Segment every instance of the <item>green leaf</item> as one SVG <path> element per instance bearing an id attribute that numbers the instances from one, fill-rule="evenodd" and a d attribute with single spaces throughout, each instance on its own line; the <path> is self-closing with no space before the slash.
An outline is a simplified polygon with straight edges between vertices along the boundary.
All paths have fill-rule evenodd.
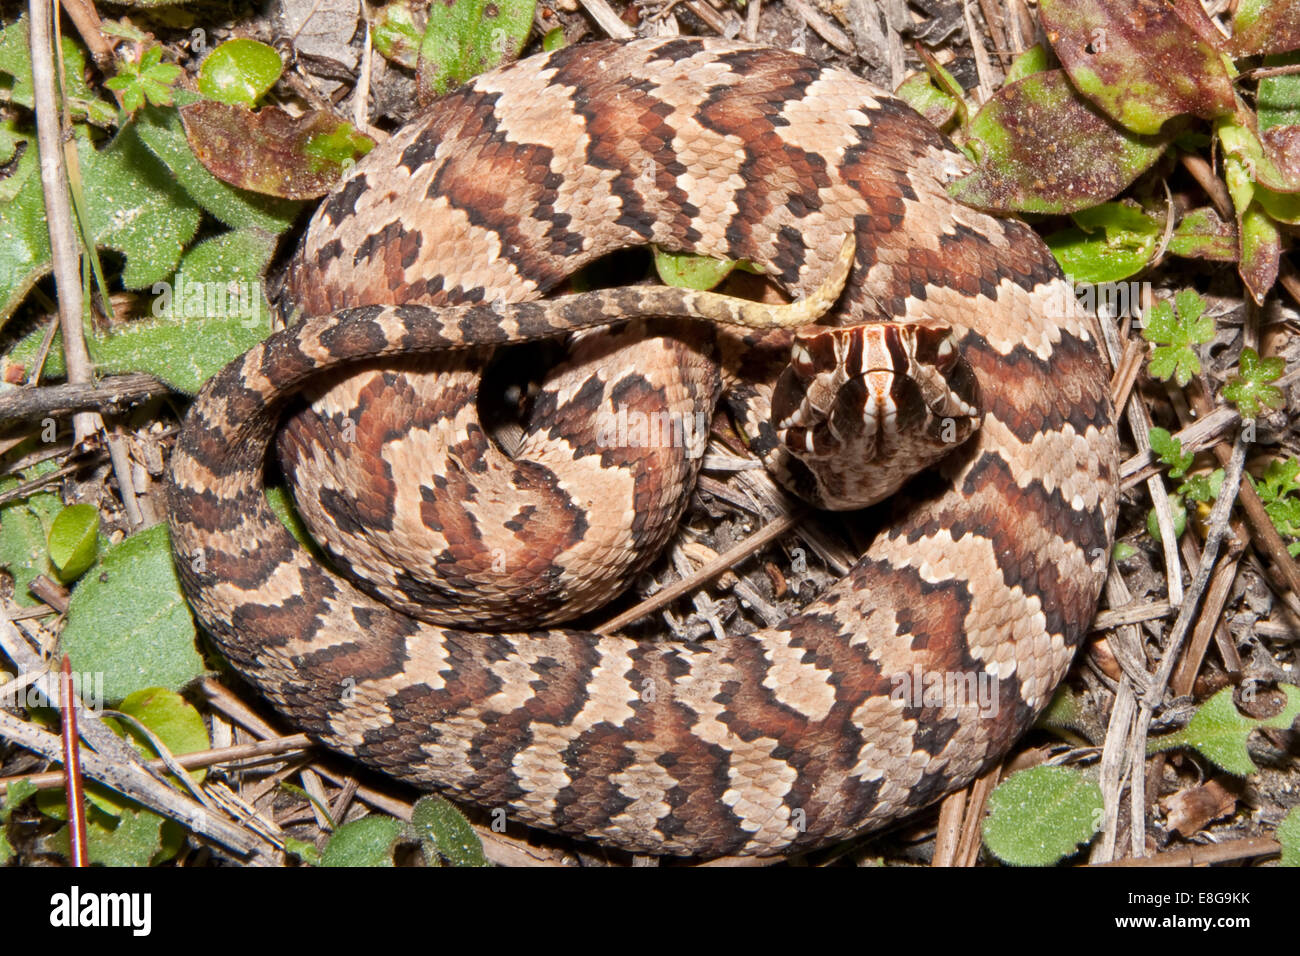
<path id="1" fill-rule="evenodd" d="M 1198 751 L 1217 766 L 1231 774 L 1244 777 L 1258 770 L 1247 749 L 1247 739 L 1254 730 L 1264 728 L 1288 730 L 1300 714 L 1300 687 L 1281 683 L 1278 688 L 1286 698 L 1283 708 L 1275 717 L 1260 719 L 1251 718 L 1239 712 L 1233 700 L 1233 688 L 1225 687 L 1198 708 L 1186 727 L 1181 730 L 1149 741 L 1148 754 L 1178 746 L 1188 746 Z"/>
<path id="2" fill-rule="evenodd" d="M 1078 226 L 1048 235 L 1047 242 L 1063 271 L 1077 282 L 1117 282 L 1144 270 L 1160 244 L 1160 224 L 1131 203 L 1103 203 L 1097 206 L 1075 213 L 1074 219 Z"/>
<path id="3" fill-rule="evenodd" d="M 71 118 L 75 120 L 85 120 L 99 127 L 113 126 L 117 119 L 117 111 L 114 106 L 102 100 L 86 83 L 86 57 L 83 47 L 71 37 L 64 35 L 61 45 L 64 74 L 62 88 Z M 27 15 L 23 14 L 19 19 L 0 31 L 0 77 L 10 77 L 8 81 L 0 80 L 0 98 L 7 91 L 9 100 L 28 109 L 34 109 L 34 92 L 31 73 L 29 31 Z"/>
<path id="4" fill-rule="evenodd" d="M 983 825 L 985 846 L 1000 859 L 1009 864 L 1024 866 L 1047 866 L 1073 854 L 1080 845 L 1087 843 L 1098 830 L 1103 804 L 1099 786 L 1075 770 L 1063 767 L 1039 766 L 1012 774 L 994 790 L 989 799 L 990 812 Z"/>
<path id="5" fill-rule="evenodd" d="M 168 106 L 173 103 L 172 88 L 184 73 L 179 66 L 161 62 L 163 47 L 156 45 L 144 51 L 138 62 L 119 61 L 120 68 L 118 74 L 105 82 L 106 87 L 121 94 L 123 109 L 128 113 L 135 113 L 147 103 L 157 106 Z"/>
<path id="6" fill-rule="evenodd" d="M 194 623 L 175 574 L 166 526 L 159 523 L 124 540 L 106 552 L 101 563 L 84 576 L 72 593 L 67 621 L 61 640 L 77 672 L 103 673 L 104 698 L 112 703 L 142 688 L 161 687 L 177 690 L 204 673 L 203 663 L 196 649 Z"/>
<path id="7" fill-rule="evenodd" d="M 1177 478 L 1183 476 L 1191 465 L 1194 458 L 1193 452 L 1183 452 L 1180 440 L 1172 436 L 1170 432 L 1165 429 L 1153 426 L 1149 431 L 1149 439 L 1152 450 L 1156 453 L 1162 462 L 1171 466 L 1169 473 L 1171 478 Z"/>
<path id="8" fill-rule="evenodd" d="M 1169 502 L 1173 521 L 1175 538 L 1181 537 L 1185 530 L 1186 526 L 1187 511 L 1182 498 L 1178 495 L 1170 495 Z M 1147 529 L 1150 536 L 1156 543 L 1163 543 L 1154 507 L 1147 514 Z"/>
<path id="9" fill-rule="evenodd" d="M 52 522 L 47 540 L 49 557 L 59 572 L 59 577 L 64 583 L 74 581 L 92 565 L 97 555 L 100 524 L 100 514 L 95 506 L 88 504 L 76 504 L 62 509 Z"/>
<path id="10" fill-rule="evenodd" d="M 417 28 L 411 6 L 404 0 L 387 4 L 375 11 L 371 34 L 375 49 L 388 60 L 410 69 L 416 69 L 422 33 Z"/>
<path id="11" fill-rule="evenodd" d="M 442 856 L 453 867 L 481 867 L 490 865 L 484 856 L 481 842 L 466 819 L 450 802 L 439 796 L 422 797 L 415 805 L 412 812 L 412 826 L 421 842 L 426 861 L 434 866 Z"/>
<path id="12" fill-rule="evenodd" d="M 715 287 L 727 277 L 736 266 L 735 262 L 686 253 L 673 253 L 654 247 L 654 264 L 661 281 L 670 286 L 706 291 Z"/>
<path id="13" fill-rule="evenodd" d="M 210 99 L 253 107 L 274 85 L 283 71 L 283 64 L 279 55 L 273 47 L 251 39 L 237 38 L 222 43 L 205 58 L 200 69 L 197 84 L 200 92 Z"/>
<path id="14" fill-rule="evenodd" d="M 1255 418 L 1265 409 L 1279 409 L 1284 403 L 1284 396 L 1281 390 L 1270 383 L 1280 377 L 1284 369 L 1284 360 L 1279 357 L 1262 358 L 1251 347 L 1243 348 L 1240 358 L 1238 374 L 1234 375 L 1224 387 L 1223 394 L 1226 399 L 1236 405 L 1243 418 Z"/>
<path id="15" fill-rule="evenodd" d="M 553 52 L 564 47 L 566 44 L 563 28 L 556 27 L 546 32 L 542 39 L 542 48 L 544 52 Z"/>
<path id="16" fill-rule="evenodd" d="M 1046 47 L 1041 44 L 1035 44 L 1027 49 L 1013 60 L 1007 72 L 1004 82 L 1009 83 L 1015 82 L 1028 76 L 1049 70 L 1049 60 Z"/>
<path id="17" fill-rule="evenodd" d="M 270 331 L 270 311 L 260 278 L 275 249 L 275 237 L 256 229 L 241 229 L 223 234 L 198 244 L 187 254 L 172 283 L 154 285 L 162 293 L 153 305 L 154 318 L 138 320 L 92 342 L 90 351 L 98 369 L 105 372 L 148 371 L 183 392 L 194 394 L 213 373 L 266 337 Z"/>
<path id="18" fill-rule="evenodd" d="M 1129 543 L 1121 541 L 1117 541 L 1112 552 L 1113 559 L 1117 564 L 1127 560 L 1137 554 L 1137 549 Z"/>
<path id="19" fill-rule="evenodd" d="M 1072 217 L 1078 226 L 1049 234 L 1045 240 L 1065 273 L 1077 282 L 1116 282 L 1135 274 L 1146 266 L 1158 249 L 1161 231 L 1161 224 L 1130 202 L 1114 202 L 1102 204 L 1076 213 Z"/>
<path id="20" fill-rule="evenodd" d="M 1153 351 L 1149 363 L 1149 372 L 1157 379 L 1168 380 L 1172 377 L 1179 387 L 1185 386 L 1202 368 L 1195 346 L 1207 343 L 1214 337 L 1214 319 L 1204 314 L 1205 303 L 1193 290 L 1182 290 L 1175 298 L 1177 313 L 1167 300 L 1158 301 L 1147 313 L 1142 333 L 1145 340 L 1158 345 Z"/>
<path id="21" fill-rule="evenodd" d="M 1036 722 L 1038 726 L 1056 728 L 1077 728 L 1079 718 L 1079 705 L 1075 695 L 1068 686 L 1062 685 L 1057 690 L 1048 706 L 1039 716 Z"/>
<path id="22" fill-rule="evenodd" d="M 265 496 L 268 504 L 272 511 L 298 542 L 308 548 L 318 560 L 323 562 L 327 560 L 316 542 L 311 536 L 288 490 L 281 483 L 265 487 Z"/>
<path id="23" fill-rule="evenodd" d="M 1277 76 L 1262 78 L 1259 82 L 1256 104 L 1259 127 L 1261 133 L 1275 127 L 1300 125 L 1300 74 L 1285 74 Z M 1262 64 L 1266 67 L 1300 65 L 1300 52 L 1293 52 L 1285 55 L 1267 57 Z"/>
<path id="24" fill-rule="evenodd" d="M 173 691 L 162 687 L 151 687 L 130 693 L 118 706 L 117 710 L 134 718 L 150 730 L 175 757 L 207 750 L 211 745 L 203 716 L 185 698 Z M 160 756 L 146 736 L 130 723 L 125 723 L 121 729 L 147 759 L 154 759 Z M 189 775 L 195 783 L 201 783 L 207 774 L 204 768 L 189 770 Z"/>
<path id="25" fill-rule="evenodd" d="M 164 818 L 148 810 L 125 810 L 119 818 L 100 812 L 95 808 L 89 808 L 86 817 L 87 855 L 91 863 L 111 867 L 147 867 L 162 849 L 161 832 Z M 66 857 L 70 856 L 67 826 L 47 840 L 46 848 Z"/>
<path id="26" fill-rule="evenodd" d="M 30 606 L 42 603 L 29 592 L 29 584 L 38 574 L 45 574 L 53 578 L 58 576 L 49 561 L 47 540 L 49 528 L 63 504 L 53 493 L 41 492 L 19 501 L 15 501 L 0 507 L 0 566 L 14 578 L 14 600 L 21 605 Z M 21 478 L 28 480 L 57 469 L 57 465 L 52 461 L 47 461 L 24 472 Z M 19 478 L 2 478 L 0 482 L 0 491 L 10 490 L 20 484 Z"/>
<path id="27" fill-rule="evenodd" d="M 1236 262 L 1238 258 L 1238 238 L 1235 223 L 1223 220 L 1213 207 L 1203 207 L 1189 211 L 1183 216 L 1170 239 L 1168 250 L 1172 255 L 1226 262 Z"/>
<path id="28" fill-rule="evenodd" d="M 326 867 L 390 867 L 394 865 L 393 853 L 408 828 L 402 821 L 382 815 L 371 815 L 342 825 L 332 836 L 321 857 L 320 865 Z"/>
<path id="29" fill-rule="evenodd" d="M 1201 503 L 1213 502 L 1219 495 L 1224 477 L 1224 470 L 1220 468 L 1213 471 L 1209 474 L 1201 474 L 1193 475 L 1179 486 L 1178 494 L 1189 500 Z"/>
<path id="30" fill-rule="evenodd" d="M 13 811 L 25 801 L 38 792 L 36 786 L 26 779 L 19 779 L 8 786 L 0 807 L 0 866 L 5 865 L 14 857 L 15 852 L 7 837 L 6 826 Z"/>
<path id="31" fill-rule="evenodd" d="M 86 127 L 76 127 L 74 131 L 83 181 L 94 186 L 85 190 L 87 219 L 97 247 L 117 250 L 127 258 L 121 281 L 127 289 L 139 289 L 165 279 L 175 270 L 185 244 L 191 240 L 199 225 L 199 209 L 176 184 L 174 176 L 152 156 L 131 128 L 124 130 L 102 151 L 92 147 Z M 41 183 L 34 167 L 10 202 L 0 205 L 0 325 L 7 319 L 34 283 L 51 270 L 49 242 Z M 19 163 L 36 162 L 36 150 L 30 148 Z"/>
<path id="32" fill-rule="evenodd" d="M 284 839 L 284 852 L 294 855 L 308 865 L 315 866 L 321 866 L 322 854 L 313 844 L 287 835 Z"/>
<path id="33" fill-rule="evenodd" d="M 1282 852 L 1279 865 L 1289 867 L 1300 867 L 1300 806 L 1292 808 L 1277 829 L 1277 839 L 1282 845 Z"/>
<path id="34" fill-rule="evenodd" d="M 417 68 L 417 90 L 422 102 L 431 94 L 440 96 L 485 71 L 517 57 L 531 29 L 537 0 L 448 0 L 429 5 L 427 24 L 421 43 Z"/>
<path id="35" fill-rule="evenodd" d="M 26 778 L 22 778 L 15 781 L 8 786 L 4 795 L 3 803 L 0 803 L 0 826 L 7 823 L 13 811 L 28 799 L 38 792 L 36 785 Z"/>
<path id="36" fill-rule="evenodd" d="M 1300 481 L 1296 481 L 1300 474 L 1300 458 L 1293 457 L 1287 460 L 1275 459 L 1270 462 L 1263 477 L 1255 487 L 1262 501 L 1268 503 L 1282 498 L 1295 492 L 1300 492 Z"/>
<path id="37" fill-rule="evenodd" d="M 354 129 L 350 123 L 343 122 L 326 131 L 310 136 L 303 145 L 303 154 L 323 163 L 345 167 L 350 163 L 354 163 L 357 157 L 364 155 L 373 147 L 374 143 L 369 136 Z"/>
<path id="38" fill-rule="evenodd" d="M 1300 537 L 1300 497 L 1293 496 L 1300 488 L 1297 478 L 1300 473 L 1300 459 L 1292 458 L 1286 461 L 1276 460 L 1270 461 L 1262 480 L 1250 479 L 1267 512 L 1279 533 L 1285 537 L 1295 538 Z M 1293 543 L 1287 547 L 1293 558 L 1300 553 L 1300 543 Z"/>
<path id="39" fill-rule="evenodd" d="M 958 109 L 958 100 L 947 92 L 939 87 L 928 73 L 913 74 L 902 82 L 896 90 L 896 95 L 938 128 L 943 128 L 953 119 Z"/>

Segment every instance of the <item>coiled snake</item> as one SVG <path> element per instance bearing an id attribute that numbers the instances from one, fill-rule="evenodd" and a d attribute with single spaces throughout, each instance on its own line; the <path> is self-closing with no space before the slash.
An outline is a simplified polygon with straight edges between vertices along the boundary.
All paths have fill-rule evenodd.
<path id="1" fill-rule="evenodd" d="M 1092 619 L 1114 535 L 1118 449 L 1106 370 L 1090 321 L 1076 314 L 1051 256 L 1027 225 L 978 213 L 949 199 L 944 185 L 969 167 L 941 135 L 900 102 L 853 75 L 790 53 L 719 41 L 675 38 L 578 46 L 520 61 L 476 78 L 370 154 L 320 207 L 292 264 L 288 292 L 306 320 L 274 335 L 211 379 L 192 406 L 173 454 L 169 506 L 176 565 L 196 614 L 227 657 L 284 715 L 331 747 L 391 775 L 539 826 L 639 852 L 688 855 L 773 854 L 818 845 L 894 821 L 966 783 L 1007 751 L 1051 697 Z M 627 405 L 679 416 L 709 405 L 719 388 L 714 356 L 721 356 L 736 418 L 755 450 L 797 494 L 838 510 L 873 501 L 940 456 L 891 506 L 893 516 L 848 575 L 778 626 L 699 643 L 637 641 L 554 626 L 620 589 L 671 534 L 699 459 L 673 442 L 611 441 L 591 430 Z M 636 287 L 530 304 L 584 265 L 614 249 L 647 244 L 753 262 L 798 300 L 785 312 L 664 288 Z M 521 449 L 506 455 L 479 421 L 474 394 L 487 347 L 608 324 L 624 315 L 643 317 L 611 336 L 585 335 L 531 403 Z M 278 443 L 302 513 L 352 584 L 327 570 L 284 529 L 263 501 L 263 461 L 288 397 L 304 391 Z M 804 321 L 830 292 L 846 234 L 857 241 L 843 297 L 821 324 L 791 332 L 711 332 L 709 320 Z M 949 694 L 898 693 L 906 678 L 925 674 L 992 679 L 992 707 Z M 591 598 L 576 581 L 590 571 L 600 579 Z"/>

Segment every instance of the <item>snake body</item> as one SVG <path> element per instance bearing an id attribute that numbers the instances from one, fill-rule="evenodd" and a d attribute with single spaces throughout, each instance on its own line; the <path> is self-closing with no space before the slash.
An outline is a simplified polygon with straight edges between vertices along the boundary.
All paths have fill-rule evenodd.
<path id="1" fill-rule="evenodd" d="M 1116 518 L 1118 451 L 1106 369 L 1091 322 L 1073 309 L 1052 256 L 1028 227 L 958 205 L 944 187 L 969 167 L 941 135 L 900 102 L 857 77 L 786 52 L 721 41 L 675 38 L 571 47 L 492 70 L 449 96 L 364 159 L 321 206 L 292 265 L 288 293 L 307 319 L 270 338 L 212 378 L 193 405 L 173 453 L 169 516 L 178 573 L 197 615 L 229 660 L 289 718 L 331 747 L 391 775 L 538 826 L 638 852 L 687 855 L 776 854 L 823 844 L 894 821 L 963 786 L 1009 749 L 1048 701 L 1088 628 L 1105 574 Z M 536 405 L 581 477 L 565 478 L 544 465 L 500 462 L 471 409 L 481 349 L 617 321 L 617 309 L 706 319 L 717 303 L 670 290 L 617 289 L 558 304 L 533 301 L 606 252 L 645 243 L 755 263 L 796 299 L 823 289 L 846 233 L 856 237 L 855 257 L 840 304 L 798 342 L 786 385 L 817 393 L 816 364 L 852 359 L 866 372 L 868 348 L 842 328 L 945 327 L 977 383 L 982 412 L 974 435 L 895 499 L 891 520 L 845 577 L 781 625 L 701 643 L 649 642 L 554 627 L 582 547 L 604 526 L 613 543 L 582 557 L 624 582 L 671 532 L 693 464 L 659 478 L 652 451 L 638 457 L 558 433 L 611 396 L 649 390 L 620 350 L 642 346 L 689 367 L 658 399 L 710 398 L 719 386 L 686 326 L 636 322 L 613 347 L 594 339 Z M 419 584 L 373 543 L 359 587 L 329 572 L 288 534 L 264 503 L 261 470 L 286 398 L 307 391 L 279 443 L 302 507 L 358 542 L 405 520 L 437 555 L 442 577 Z M 819 478 L 820 460 L 845 468 L 839 432 L 798 433 L 815 464 L 789 458 L 790 434 L 751 422 L 753 448 L 812 502 L 848 508 L 841 480 Z M 931 675 L 992 679 L 992 702 L 898 691 Z M 734 332 L 736 395 L 753 398 L 743 374 L 771 339 Z M 539 554 L 548 536 L 562 539 L 531 565 L 492 575 L 494 541 Z M 448 592 L 506 577 L 493 599 L 457 612 Z M 451 440 L 433 476 L 397 453 Z M 436 599 L 422 621 L 373 597 L 414 598 L 420 591 Z M 880 332 L 878 347 L 901 361 L 925 348 L 921 332 L 904 357 L 897 331 Z M 509 633 L 487 630 L 488 604 L 506 607 Z M 777 396 L 778 417 L 799 424 L 798 400 Z M 347 482 L 368 476 L 370 491 L 347 493 Z M 320 450 L 352 428 L 343 452 Z"/>

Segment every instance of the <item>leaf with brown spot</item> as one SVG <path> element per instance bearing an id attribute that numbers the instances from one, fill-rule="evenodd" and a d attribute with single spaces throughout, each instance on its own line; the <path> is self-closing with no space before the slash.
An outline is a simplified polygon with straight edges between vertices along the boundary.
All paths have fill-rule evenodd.
<path id="1" fill-rule="evenodd" d="M 1300 0 L 1241 0 L 1233 19 L 1232 38 L 1226 42 L 1228 50 L 1233 56 L 1244 56 L 1292 51 L 1300 47 Z"/>
<path id="2" fill-rule="evenodd" d="M 1214 261 L 1235 262 L 1238 257 L 1238 238 L 1235 223 L 1223 220 L 1212 206 L 1191 210 L 1183 216 L 1169 242 L 1168 252 L 1182 257 L 1206 259 Z"/>
<path id="3" fill-rule="evenodd" d="M 293 117 L 277 107 L 266 107 L 255 112 L 243 106 L 213 101 L 203 101 L 180 108 L 187 139 L 197 158 L 215 177 L 245 190 L 291 199 L 308 199 L 323 196 L 347 169 L 352 159 L 369 151 L 374 141 L 352 129 L 350 124 L 320 110 Z"/>
<path id="4" fill-rule="evenodd" d="M 968 146 L 974 150 L 980 165 L 975 172 L 953 183 L 948 189 L 956 199 L 989 210 L 1061 214 L 1083 209 L 1115 196 L 1158 160 L 1166 145 L 1168 136 L 1146 137 L 1131 133 L 1108 118 L 1077 94 L 1062 70 L 1039 72 L 1001 88 L 981 109 L 972 122 Z"/>
<path id="5" fill-rule="evenodd" d="M 1237 799 L 1216 780 L 1210 780 L 1205 784 L 1181 790 L 1160 800 L 1166 812 L 1168 828 L 1187 838 L 1202 830 L 1211 821 L 1229 816 L 1236 811 Z"/>
<path id="6" fill-rule="evenodd" d="M 1191 15 L 1189 8 L 1176 8 L 1161 0 L 1042 0 L 1041 16 L 1048 38 L 1075 86 L 1090 100 L 1129 129 L 1142 134 L 1156 134 L 1170 118 L 1189 113 L 1209 119 L 1233 111 L 1235 104 L 1231 80 L 1220 52 L 1202 37 L 1202 32 L 1183 18 Z"/>

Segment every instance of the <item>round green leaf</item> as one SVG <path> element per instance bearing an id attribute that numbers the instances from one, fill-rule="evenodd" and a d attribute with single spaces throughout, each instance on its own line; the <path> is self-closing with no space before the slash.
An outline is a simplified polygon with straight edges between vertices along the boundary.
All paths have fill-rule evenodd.
<path id="1" fill-rule="evenodd" d="M 210 746 L 206 725 L 198 711 L 177 693 L 161 687 L 153 687 L 134 692 L 126 697 L 116 709 L 133 717 L 150 730 L 171 753 L 176 756 L 207 750 Z M 148 739 L 130 724 L 124 724 L 124 731 L 149 760 L 158 756 Z M 207 772 L 201 768 L 189 772 L 194 782 L 201 782 Z"/>
<path id="2" fill-rule="evenodd" d="M 1012 865 L 1046 866 L 1074 853 L 1078 846 L 1089 841 L 1098 828 L 1103 804 L 1100 787 L 1073 768 L 1040 766 L 1012 774 L 995 789 L 989 798 L 990 813 L 983 826 L 985 845 L 999 858 Z"/>
<path id="3" fill-rule="evenodd" d="M 93 564 L 97 554 L 100 514 L 95 506 L 88 504 L 76 504 L 62 509 L 52 522 L 47 542 L 50 559 L 58 570 L 59 576 L 64 582 L 74 581 Z"/>
<path id="4" fill-rule="evenodd" d="M 372 815 L 343 825 L 334 833 L 321 857 L 321 866 L 360 867 L 393 867 L 393 852 L 406 827 L 402 821 L 381 815 Z"/>
<path id="5" fill-rule="evenodd" d="M 254 40 L 240 38 L 222 43 L 205 59 L 200 69 L 198 80 L 199 90 L 208 98 L 222 102 L 252 107 L 274 84 L 282 73 L 283 65 L 279 55 L 272 47 Z"/>

